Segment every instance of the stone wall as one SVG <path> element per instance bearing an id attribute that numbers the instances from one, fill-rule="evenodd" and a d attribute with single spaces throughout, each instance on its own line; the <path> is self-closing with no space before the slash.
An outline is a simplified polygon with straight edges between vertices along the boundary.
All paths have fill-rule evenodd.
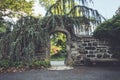
<path id="1" fill-rule="evenodd" d="M 95 39 L 94 37 L 90 36 L 80 36 L 75 39 L 73 39 L 71 43 L 72 43 L 71 46 L 71 56 L 73 60 L 73 64 L 77 65 L 81 65 L 84 64 L 84 59 L 89 59 L 87 58 L 91 59 L 90 58 L 94 59 L 98 58 L 101 59 L 112 58 L 112 54 L 109 53 L 109 47 L 107 42 L 102 40 Z"/>
<path id="2" fill-rule="evenodd" d="M 63 28 L 58 26 L 59 27 L 57 27 L 52 31 L 48 33 L 50 35 L 56 32 L 60 32 L 64 33 L 67 37 L 66 48 L 66 55 L 67 53 L 66 57 L 65 62 L 67 65 L 84 65 L 86 61 L 84 60 L 89 59 L 108 59 L 112 58 L 112 54 L 110 54 L 109 48 L 109 44 L 105 41 L 96 39 L 92 36 L 77 36 L 70 33 L 69 32 L 69 31 Z M 41 55 L 39 56 L 42 60 L 43 59 L 45 58 L 49 60 L 50 58 L 50 38 L 49 36 L 46 45 L 45 51 L 47 51 L 43 54 L 39 54 Z"/>

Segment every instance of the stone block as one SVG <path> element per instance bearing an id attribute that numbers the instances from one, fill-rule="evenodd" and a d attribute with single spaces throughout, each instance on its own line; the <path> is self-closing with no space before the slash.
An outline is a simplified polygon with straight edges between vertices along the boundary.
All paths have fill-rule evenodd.
<path id="1" fill-rule="evenodd" d="M 97 54 L 99 52 L 96 50 L 94 50 L 94 54 Z"/>
<path id="2" fill-rule="evenodd" d="M 90 42 L 90 40 L 86 40 L 83 42 Z"/>
<path id="3" fill-rule="evenodd" d="M 93 46 L 97 46 L 97 42 L 93 42 Z"/>
<path id="4" fill-rule="evenodd" d="M 88 51 L 85 51 L 85 54 L 88 54 Z"/>
<path id="5" fill-rule="evenodd" d="M 92 42 L 93 42 L 97 41 L 94 39 L 89 40 Z"/>
<path id="6" fill-rule="evenodd" d="M 92 46 L 92 43 L 88 43 L 88 46 Z"/>
<path id="7" fill-rule="evenodd" d="M 72 51 L 75 51 L 77 49 L 75 48 L 71 48 Z"/>
<path id="8" fill-rule="evenodd" d="M 97 54 L 97 58 L 102 58 L 102 54 Z"/>
<path id="9" fill-rule="evenodd" d="M 91 55 L 93 54 L 89 55 L 91 54 L 87 55 L 87 57 L 95 57 L 95 55 Z"/>
<path id="10" fill-rule="evenodd" d="M 94 54 L 94 52 L 93 51 L 89 51 L 89 54 Z"/>
<path id="11" fill-rule="evenodd" d="M 73 51 L 70 53 L 75 54 L 79 53 L 77 52 L 79 51 Z"/>
<path id="12" fill-rule="evenodd" d="M 93 47 L 85 47 L 86 50 L 95 50 L 97 48 Z"/>
<path id="13" fill-rule="evenodd" d="M 110 55 L 106 53 L 104 55 L 103 53 L 103 58 L 110 58 Z"/>
<path id="14" fill-rule="evenodd" d="M 101 54 L 102 53 L 105 53 L 106 51 L 106 49 L 100 49 Z"/>
<path id="15" fill-rule="evenodd" d="M 75 46 L 73 45 L 69 46 L 72 48 L 75 48 Z"/>
<path id="16" fill-rule="evenodd" d="M 87 43 L 82 43 L 82 46 L 87 46 Z"/>

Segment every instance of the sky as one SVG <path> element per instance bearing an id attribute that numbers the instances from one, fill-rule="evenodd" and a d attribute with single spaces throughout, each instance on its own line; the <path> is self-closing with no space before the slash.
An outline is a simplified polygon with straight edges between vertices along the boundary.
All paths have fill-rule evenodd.
<path id="1" fill-rule="evenodd" d="M 93 0 L 94 4 L 94 7 L 93 8 L 97 10 L 98 10 L 98 12 L 104 16 L 104 17 L 108 19 L 111 18 L 112 18 L 113 15 L 115 15 L 115 13 L 118 8 L 119 6 L 120 8 L 120 0 Z"/>
<path id="2" fill-rule="evenodd" d="M 107 19 L 112 18 L 113 15 L 115 15 L 115 11 L 117 10 L 120 5 L 120 0 L 93 0 L 94 4 L 91 6 L 89 7 L 93 7 L 91 8 L 98 10 L 98 12 L 102 15 Z M 38 0 L 36 0 L 36 2 L 34 6 L 35 11 L 35 15 L 42 14 L 42 16 L 44 16 L 46 12 L 42 6 L 40 6 Z"/>
<path id="3" fill-rule="evenodd" d="M 33 5 L 34 13 L 35 17 L 36 16 L 40 14 L 43 16 L 44 16 L 46 12 L 44 8 L 39 4 L 39 0 L 35 0 L 35 4 Z"/>

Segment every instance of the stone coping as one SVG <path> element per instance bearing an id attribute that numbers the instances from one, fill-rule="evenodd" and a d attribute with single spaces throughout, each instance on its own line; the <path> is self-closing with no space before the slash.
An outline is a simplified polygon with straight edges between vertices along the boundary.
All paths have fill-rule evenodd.
<path id="1" fill-rule="evenodd" d="M 119 60 L 115 58 L 90 58 L 88 59 L 92 62 L 119 62 Z"/>

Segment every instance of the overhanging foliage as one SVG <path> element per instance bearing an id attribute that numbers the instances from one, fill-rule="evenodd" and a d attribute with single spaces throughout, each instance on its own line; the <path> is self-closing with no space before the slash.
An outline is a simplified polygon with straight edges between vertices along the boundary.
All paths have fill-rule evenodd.
<path id="1" fill-rule="evenodd" d="M 66 29 L 69 31 L 73 31 L 69 33 L 73 33 L 74 29 L 73 27 L 75 27 L 77 29 L 86 30 L 84 31 L 92 30 L 90 29 L 94 26 L 95 27 L 96 25 L 100 23 L 104 20 L 106 19 L 101 15 L 99 14 L 97 10 L 93 10 L 92 8 L 87 7 L 85 3 L 88 0 L 57 0 L 56 3 L 51 6 L 48 10 L 46 14 L 47 17 L 48 15 L 49 19 L 47 19 L 48 23 L 49 24 L 45 25 L 47 27 L 48 25 L 53 27 L 53 28 L 57 26 L 58 26 L 66 28 L 70 26 L 71 29 L 70 30 Z M 81 4 L 83 5 L 80 5 Z"/>

